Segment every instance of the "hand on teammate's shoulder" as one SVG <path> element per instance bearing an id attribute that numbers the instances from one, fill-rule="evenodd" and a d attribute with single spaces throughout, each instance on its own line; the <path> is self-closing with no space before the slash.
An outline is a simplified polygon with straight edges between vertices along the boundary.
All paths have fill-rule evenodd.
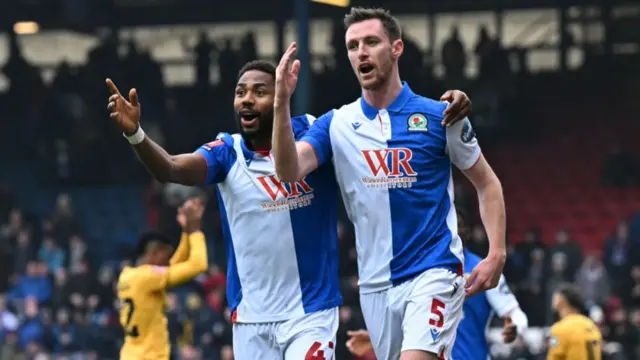
<path id="1" fill-rule="evenodd" d="M 140 106 L 136 89 L 131 89 L 129 92 L 129 100 L 127 101 L 122 95 L 114 83 L 111 79 L 106 79 L 106 84 L 111 94 L 109 98 L 108 106 L 107 107 L 110 113 L 110 116 L 123 133 L 128 134 L 134 134 L 138 128 L 141 115 Z"/>
<path id="2" fill-rule="evenodd" d="M 440 100 L 448 102 L 448 105 L 443 114 L 444 117 L 441 123 L 444 126 L 450 126 L 455 123 L 468 117 L 472 110 L 472 104 L 470 98 L 463 91 L 457 90 L 450 90 L 441 96 Z"/>

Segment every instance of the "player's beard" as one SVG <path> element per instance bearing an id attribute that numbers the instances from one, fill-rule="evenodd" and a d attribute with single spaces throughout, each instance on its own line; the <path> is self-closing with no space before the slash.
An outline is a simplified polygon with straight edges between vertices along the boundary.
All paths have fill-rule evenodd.
<path id="1" fill-rule="evenodd" d="M 260 113 L 256 128 L 252 129 L 245 129 L 242 127 L 240 114 L 236 113 L 236 124 L 238 128 L 241 135 L 247 144 L 251 145 L 253 141 L 258 140 L 265 140 L 271 137 L 273 128 L 274 109 L 270 109 L 268 112 Z"/>
<path id="2" fill-rule="evenodd" d="M 392 54 L 390 49 L 387 58 L 382 61 L 377 65 L 375 69 L 376 73 L 374 81 L 366 83 L 360 82 L 361 87 L 365 90 L 377 90 L 385 86 L 389 81 L 391 75 L 393 64 L 393 59 Z M 360 74 L 357 75 L 360 76 Z"/>

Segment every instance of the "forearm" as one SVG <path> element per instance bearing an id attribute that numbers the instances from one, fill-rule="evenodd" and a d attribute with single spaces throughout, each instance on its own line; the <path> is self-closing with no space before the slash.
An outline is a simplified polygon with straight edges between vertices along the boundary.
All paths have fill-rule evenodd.
<path id="1" fill-rule="evenodd" d="M 291 122 L 290 107 L 287 101 L 287 104 L 276 105 L 274 111 L 274 120 L 272 142 L 272 148 L 276 172 L 280 180 L 290 182 L 299 180 L 300 176 L 298 156 Z"/>
<path id="2" fill-rule="evenodd" d="M 181 235 L 181 237 L 179 245 L 172 257 L 169 264 L 174 265 L 185 261 L 188 259 L 190 250 L 189 237 L 187 233 L 183 232 Z"/>
<path id="3" fill-rule="evenodd" d="M 157 180 L 163 182 L 171 182 L 173 169 L 172 156 L 164 150 L 161 146 L 157 144 L 147 136 L 145 136 L 144 140 L 139 144 L 132 146 L 141 162 L 145 165 L 151 175 Z"/>
<path id="4" fill-rule="evenodd" d="M 504 198 L 501 184 L 497 178 L 489 182 L 484 186 L 478 190 L 478 195 L 481 218 L 489 240 L 490 249 L 488 254 L 493 255 L 506 256 L 506 218 Z"/>
<path id="5" fill-rule="evenodd" d="M 198 231 L 188 235 L 189 251 L 189 256 L 186 261 L 170 266 L 167 283 L 168 287 L 174 287 L 189 281 L 207 269 L 208 263 L 206 243 L 205 237 L 203 233 Z"/>

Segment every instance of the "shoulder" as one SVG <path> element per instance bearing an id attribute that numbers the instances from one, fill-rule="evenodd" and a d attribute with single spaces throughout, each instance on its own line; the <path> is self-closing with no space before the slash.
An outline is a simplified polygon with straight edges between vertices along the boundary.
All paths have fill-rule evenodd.
<path id="1" fill-rule="evenodd" d="M 314 123 L 317 120 L 315 116 L 308 114 L 297 116 L 291 118 L 292 129 L 296 138 L 297 139 L 304 135 Z"/>
<path id="2" fill-rule="evenodd" d="M 203 149 L 209 151 L 216 151 L 233 149 L 235 139 L 233 135 L 226 133 L 219 133 L 214 140 L 203 145 L 202 146 Z"/>
<path id="3" fill-rule="evenodd" d="M 567 329 L 571 328 L 572 326 L 571 322 L 567 319 L 563 319 L 553 324 L 550 330 L 551 335 L 556 337 L 559 339 L 566 337 L 568 333 Z"/>
<path id="4" fill-rule="evenodd" d="M 410 112 L 420 113 L 435 120 L 441 121 L 443 117 L 443 113 L 447 107 L 449 103 L 436 100 L 422 96 L 418 95 L 413 95 L 407 102 L 405 106 L 405 111 Z"/>
<path id="5" fill-rule="evenodd" d="M 235 149 L 235 143 L 241 140 L 241 135 L 237 134 L 219 133 L 216 137 L 216 139 L 201 146 L 196 152 L 204 157 L 210 167 L 214 164 L 222 165 L 227 170 L 234 164 L 237 157 Z"/>
<path id="6" fill-rule="evenodd" d="M 339 108 L 337 109 L 333 109 L 333 110 L 328 113 L 331 113 L 333 117 L 334 116 L 341 115 L 352 115 L 358 113 L 362 113 L 361 97 L 357 99 L 357 100 L 351 103 L 343 105 Z"/>

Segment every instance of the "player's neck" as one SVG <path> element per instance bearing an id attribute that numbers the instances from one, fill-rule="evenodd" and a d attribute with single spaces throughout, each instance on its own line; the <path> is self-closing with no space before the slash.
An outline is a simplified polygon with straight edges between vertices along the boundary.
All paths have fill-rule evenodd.
<path id="1" fill-rule="evenodd" d="M 578 312 L 571 308 L 567 307 L 560 309 L 558 313 L 559 317 L 562 319 L 566 318 L 567 316 L 574 315 L 578 314 Z"/>
<path id="2" fill-rule="evenodd" d="M 399 76 L 391 76 L 387 83 L 382 85 L 377 89 L 363 89 L 363 98 L 367 103 L 377 109 L 385 109 L 393 103 L 402 90 L 403 86 Z"/>
<path id="3" fill-rule="evenodd" d="M 269 153 L 271 149 L 271 138 L 266 138 L 268 139 L 254 139 L 249 142 L 252 151 L 259 153 Z"/>

